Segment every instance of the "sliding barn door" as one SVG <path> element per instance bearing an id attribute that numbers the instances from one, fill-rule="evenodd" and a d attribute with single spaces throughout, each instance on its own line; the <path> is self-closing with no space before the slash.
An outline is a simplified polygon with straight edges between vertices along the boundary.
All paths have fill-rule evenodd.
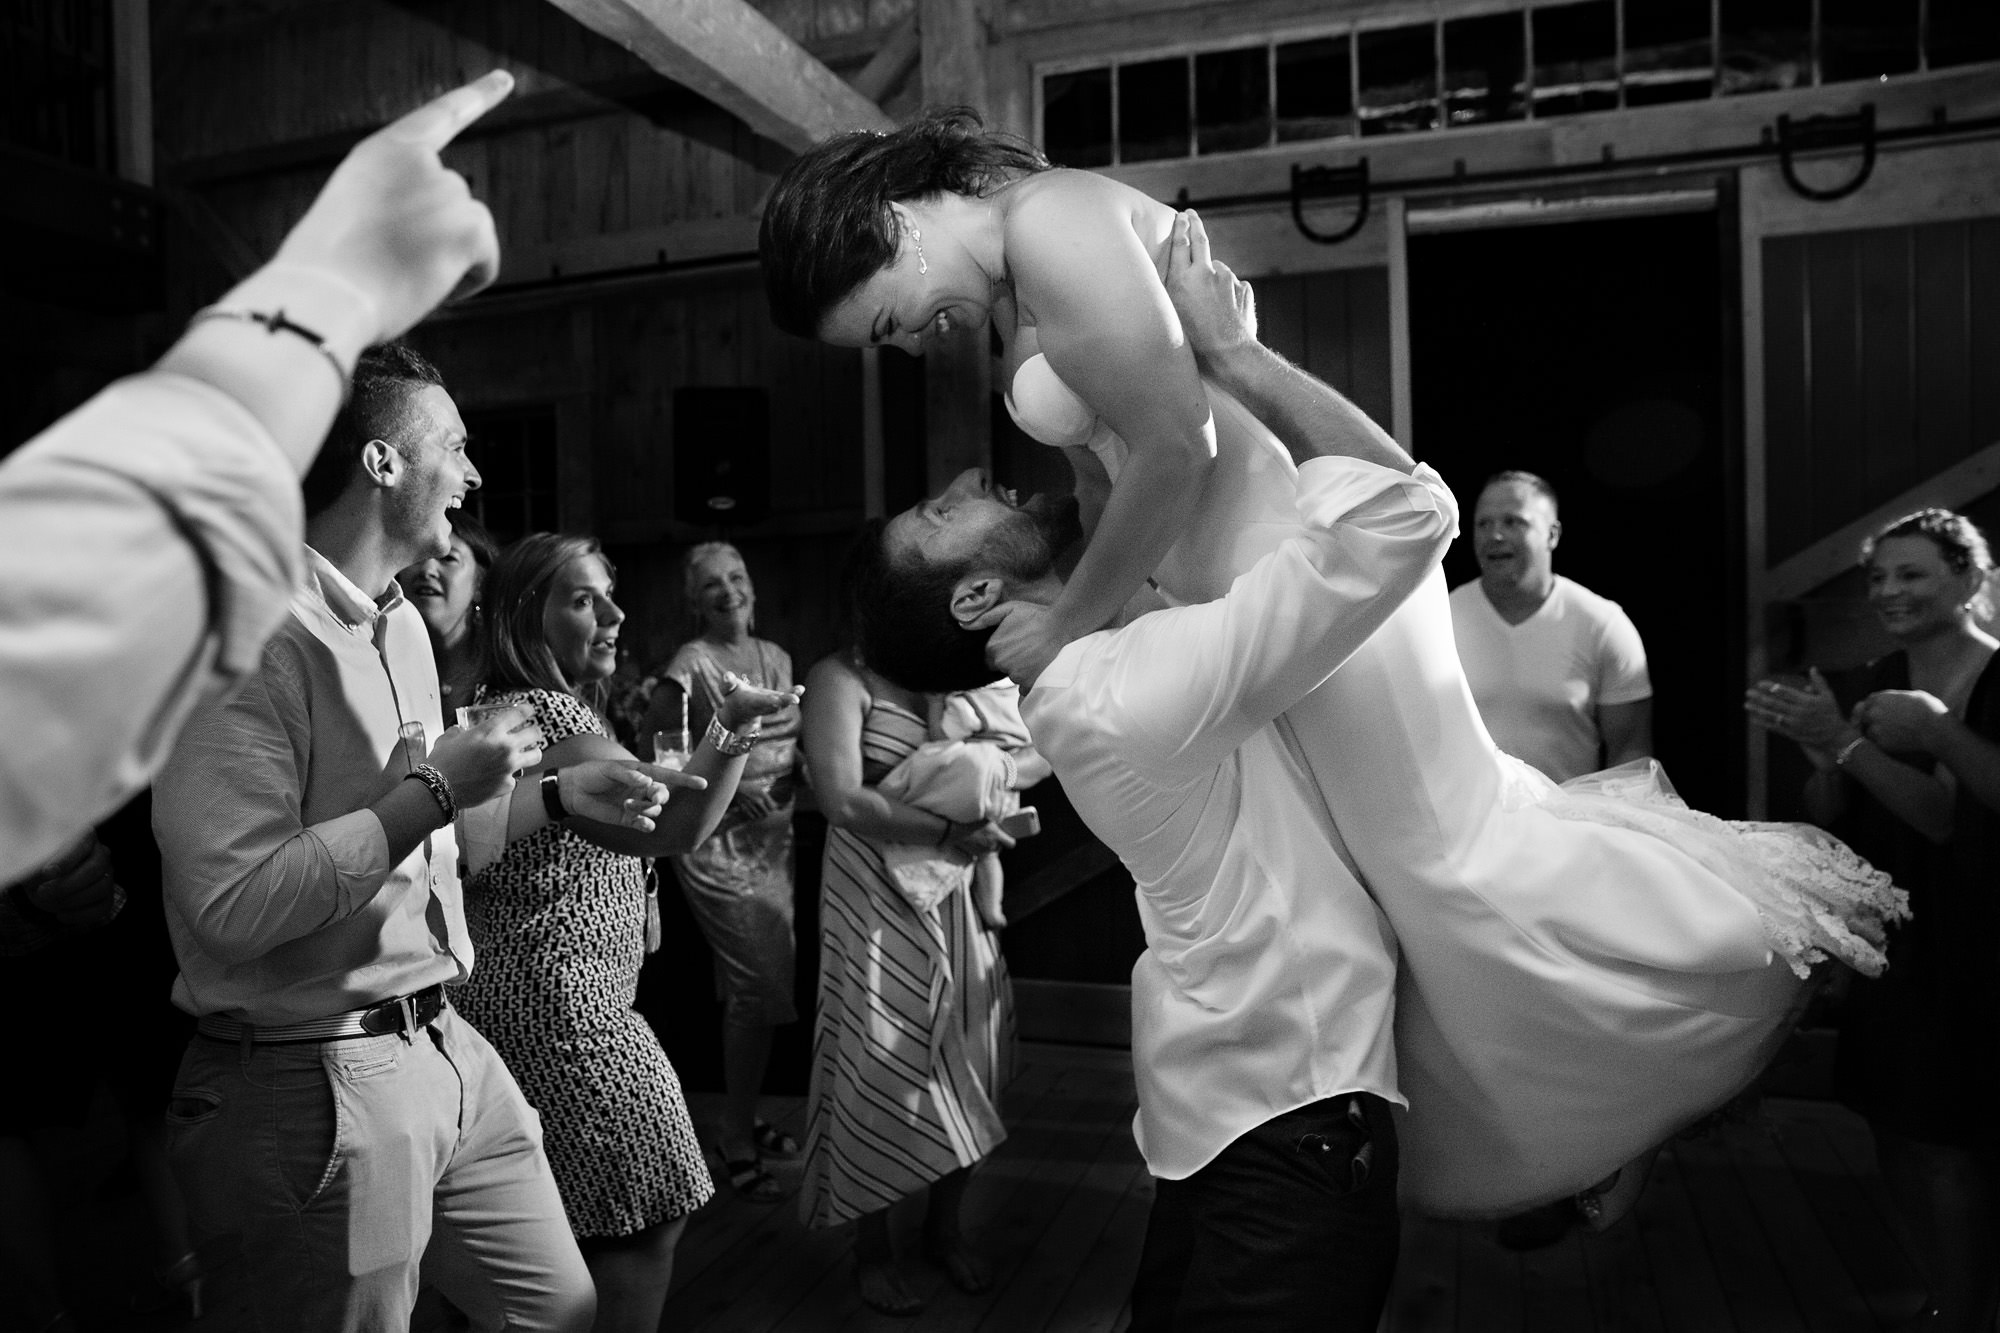
<path id="1" fill-rule="evenodd" d="M 1816 203 L 1791 190 L 1774 164 L 1744 168 L 1740 175 L 1747 543 L 1748 679 L 1812 664 L 1855 665 L 1888 647 L 1864 605 L 1854 564 L 1860 539 L 1883 522 L 1930 503 L 1965 510 L 1989 523 L 2000 516 L 1994 490 L 2000 483 L 2000 142 L 1986 140 L 1883 153 L 1866 185 L 1842 200 Z M 1751 810 L 1787 812 L 1801 771 L 1793 750 L 1752 731 L 1748 745 Z M 1858 166 L 1858 156 L 1801 164 L 1809 184 L 1830 185 Z"/>

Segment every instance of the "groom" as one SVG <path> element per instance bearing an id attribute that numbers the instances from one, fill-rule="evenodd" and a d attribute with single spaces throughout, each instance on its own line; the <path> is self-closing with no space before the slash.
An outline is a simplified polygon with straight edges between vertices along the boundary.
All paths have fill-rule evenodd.
<path id="1" fill-rule="evenodd" d="M 1133 1296 L 1133 1328 L 1375 1329 L 1397 1252 L 1397 1145 L 1389 1104 L 1400 1104 L 1392 1039 L 1397 948 L 1387 922 L 1367 894 L 1278 717 L 1333 672 L 1435 568 L 1457 527 L 1449 491 L 1343 397 L 1256 343 L 1250 290 L 1210 256 L 1197 218 L 1177 223 L 1166 284 L 1205 372 L 1274 429 L 1298 462 L 1299 533 L 1212 603 L 1155 612 L 1036 656 L 1015 654 L 994 640 L 995 662 L 1024 688 L 1023 716 L 1081 814 L 1134 874 L 1147 946 L 1133 973 L 1134 1059 L 1140 1104 L 1135 1135 L 1158 1187 Z M 854 576 L 863 655 L 877 670 L 916 689 L 962 689 L 993 678 L 987 659 L 992 626 L 1049 605 L 1062 587 L 1055 558 L 1076 534 L 1073 514 L 1039 496 L 1023 505 L 970 471 L 933 499 L 891 519 L 863 549 Z"/>

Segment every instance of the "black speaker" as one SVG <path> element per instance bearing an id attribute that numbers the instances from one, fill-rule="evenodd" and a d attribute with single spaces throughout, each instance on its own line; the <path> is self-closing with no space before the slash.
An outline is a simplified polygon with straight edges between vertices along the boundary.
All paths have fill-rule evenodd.
<path id="1" fill-rule="evenodd" d="M 676 388 L 673 396 L 674 510 L 677 519 L 692 525 L 736 528 L 761 522 L 769 513 L 770 448 L 768 391 L 762 387 L 699 387 Z"/>

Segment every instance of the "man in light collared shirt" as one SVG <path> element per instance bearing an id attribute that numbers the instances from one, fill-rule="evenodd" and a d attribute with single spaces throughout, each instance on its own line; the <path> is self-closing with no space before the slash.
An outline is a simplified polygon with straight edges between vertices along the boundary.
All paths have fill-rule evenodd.
<path id="1" fill-rule="evenodd" d="M 548 786 L 515 784 L 515 774 L 540 762 L 540 739 L 520 709 L 446 731 L 426 628 L 393 579 L 395 571 L 449 547 L 448 511 L 479 483 L 458 411 L 432 366 L 394 344 L 362 355 L 351 395 L 305 482 L 305 575 L 253 678 L 234 696 L 196 710 L 155 785 L 154 825 L 162 850 L 168 920 L 180 966 L 174 1000 L 201 1020 L 172 1092 L 169 1145 L 203 1259 L 224 1259 L 213 1275 L 221 1316 L 256 1328 L 379 1329 L 407 1324 L 420 1268 L 483 1328 L 588 1329 L 595 1297 L 542 1150 L 539 1124 L 494 1050 L 450 1009 L 442 987 L 466 978 L 474 960 L 462 905 L 454 814 L 475 805 L 517 837 L 569 812 L 645 827 L 663 792 L 635 765 L 601 760 L 550 771 Z"/>
<path id="2" fill-rule="evenodd" d="M 1397 1250 L 1394 1016 L 1396 945 L 1387 921 L 1366 893 L 1314 787 L 1275 720 L 1334 671 L 1435 568 L 1456 527 L 1451 493 L 1342 397 L 1254 343 L 1247 289 L 1207 256 L 1205 238 L 1185 257 L 1177 237 L 1167 285 L 1206 371 L 1276 431 L 1299 461 L 1299 534 L 1241 578 L 1220 601 L 1160 611 L 1074 641 L 1052 654 L 997 662 L 1024 688 L 1023 717 L 1083 818 L 1133 871 L 1148 945 L 1132 974 L 1138 1142 L 1158 1186 L 1133 1300 L 1133 1328 L 1375 1329 Z M 958 478 L 941 499 L 893 518 L 858 569 L 863 654 L 884 674 L 942 689 L 985 678 L 986 636 L 963 632 L 1009 602 L 1048 606 L 1063 586 L 1052 561 L 1068 530 L 1040 498 L 1016 508 L 976 471 Z"/>

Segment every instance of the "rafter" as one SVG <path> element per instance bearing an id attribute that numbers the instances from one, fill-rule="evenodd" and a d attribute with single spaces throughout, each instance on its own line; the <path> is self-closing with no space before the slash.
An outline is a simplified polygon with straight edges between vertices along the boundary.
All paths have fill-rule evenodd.
<path id="1" fill-rule="evenodd" d="M 594 31 L 622 45 L 660 73 L 736 115 L 758 133 L 798 152 L 833 133 L 851 129 L 892 129 L 894 121 L 785 34 L 744 0 L 551 0 L 555 5 Z"/>

